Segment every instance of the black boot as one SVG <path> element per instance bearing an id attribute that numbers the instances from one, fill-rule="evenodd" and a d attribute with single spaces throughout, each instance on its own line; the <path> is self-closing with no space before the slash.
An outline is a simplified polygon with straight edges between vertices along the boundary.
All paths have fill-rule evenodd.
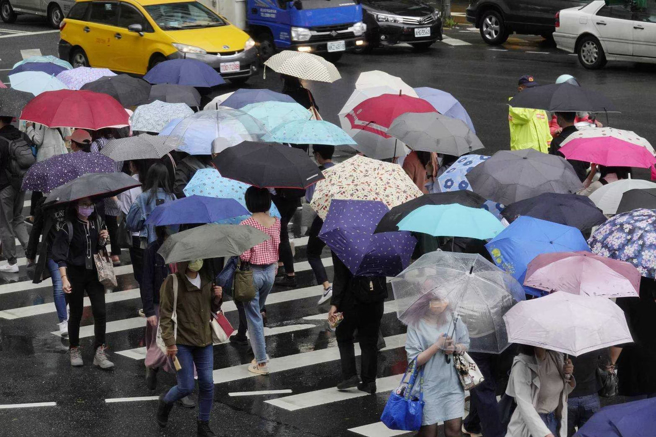
<path id="1" fill-rule="evenodd" d="M 154 390 L 156 389 L 157 381 L 157 375 L 159 368 L 155 368 L 155 369 L 147 367 L 146 368 L 146 380 L 147 388 L 150 390 Z"/>
<path id="2" fill-rule="evenodd" d="M 216 436 L 216 434 L 211 430 L 209 426 L 209 422 L 197 420 L 197 436 L 200 437 L 209 437 Z"/>
<path id="3" fill-rule="evenodd" d="M 360 380 L 358 376 L 357 375 L 343 381 L 336 386 L 337 390 L 341 391 L 345 391 L 356 387 L 360 384 Z"/>
<path id="4" fill-rule="evenodd" d="M 164 394 L 159 397 L 157 416 L 157 421 L 159 425 L 163 428 L 167 425 L 170 412 L 173 407 L 174 403 L 166 403 L 164 400 Z"/>
<path id="5" fill-rule="evenodd" d="M 357 386 L 358 390 L 365 392 L 369 394 L 376 394 L 377 390 L 377 388 L 375 382 L 371 382 L 367 383 L 359 383 Z"/>

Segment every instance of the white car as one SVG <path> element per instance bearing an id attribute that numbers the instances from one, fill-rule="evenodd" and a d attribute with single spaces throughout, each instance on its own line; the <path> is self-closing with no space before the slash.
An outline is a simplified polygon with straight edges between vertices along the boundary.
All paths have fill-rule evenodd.
<path id="1" fill-rule="evenodd" d="M 553 36 L 558 48 L 578 55 L 579 61 L 586 69 L 597 69 L 603 67 L 608 60 L 656 63 L 656 0 L 626 0 L 622 3 L 616 0 L 608 1 L 596 0 L 583 7 L 561 10 L 556 16 L 556 30 Z"/>

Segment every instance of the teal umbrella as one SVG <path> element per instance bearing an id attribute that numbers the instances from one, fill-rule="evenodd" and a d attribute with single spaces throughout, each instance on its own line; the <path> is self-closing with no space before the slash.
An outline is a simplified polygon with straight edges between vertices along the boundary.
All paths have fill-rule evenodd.
<path id="1" fill-rule="evenodd" d="M 68 62 L 60 59 L 54 56 L 49 55 L 45 56 L 36 56 L 30 57 L 26 59 L 15 64 L 12 69 L 14 69 L 21 65 L 28 63 L 32 63 L 36 62 L 43 63 L 50 63 L 58 65 L 66 69 L 73 69 L 73 66 Z"/>
<path id="2" fill-rule="evenodd" d="M 398 226 L 399 230 L 418 232 L 439 236 L 462 237 L 480 239 L 491 239 L 504 230 L 504 226 L 494 215 L 485 209 L 468 207 L 458 204 L 449 204 L 447 205 L 425 205 L 412 212 L 399 222 Z"/>
<path id="3" fill-rule="evenodd" d="M 46 91 L 55 91 L 69 88 L 65 84 L 55 77 L 47 73 L 35 71 L 27 71 L 10 75 L 9 77 L 12 88 L 21 91 L 28 92 L 36 96 Z"/>
<path id="4" fill-rule="evenodd" d="M 302 144 L 325 145 L 337 146 L 342 145 L 356 145 L 356 143 L 349 135 L 336 125 L 325 121 L 317 120 L 296 120 L 280 125 L 273 129 L 270 134 L 264 136 L 263 141 L 293 144 Z"/>
<path id="5" fill-rule="evenodd" d="M 265 126 L 267 130 L 271 131 L 280 125 L 288 122 L 300 120 L 309 120 L 312 114 L 306 109 L 298 103 L 294 103 L 273 101 L 260 102 L 249 104 L 242 107 L 241 110 L 262 122 Z"/>

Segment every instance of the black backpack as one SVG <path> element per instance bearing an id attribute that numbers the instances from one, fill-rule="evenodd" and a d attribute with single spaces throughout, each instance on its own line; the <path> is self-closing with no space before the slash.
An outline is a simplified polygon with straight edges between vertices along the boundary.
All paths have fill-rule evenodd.
<path id="1" fill-rule="evenodd" d="M 8 158 L 6 170 L 9 180 L 14 189 L 20 191 L 23 179 L 25 175 L 31 166 L 36 163 L 36 157 L 34 153 L 33 145 L 23 136 L 12 140 L 1 138 L 7 143 L 7 150 Z"/>

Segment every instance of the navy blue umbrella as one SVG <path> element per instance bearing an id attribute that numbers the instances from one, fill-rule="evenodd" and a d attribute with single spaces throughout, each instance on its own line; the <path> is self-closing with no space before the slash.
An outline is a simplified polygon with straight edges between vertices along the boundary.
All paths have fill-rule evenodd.
<path id="1" fill-rule="evenodd" d="M 162 62 L 158 64 L 145 75 L 144 79 L 152 84 L 160 84 L 164 83 L 182 85 L 186 85 L 196 87 L 212 87 L 226 83 L 218 72 L 208 65 L 200 61 L 192 59 L 175 59 Z"/>
<path id="2" fill-rule="evenodd" d="M 294 103 L 293 97 L 266 89 L 242 89 L 237 90 L 228 98 L 219 105 L 235 109 L 240 109 L 249 104 L 271 101 Z"/>
<path id="3" fill-rule="evenodd" d="M 231 218 L 250 214 L 247 210 L 234 199 L 222 199 L 210 197 L 193 195 L 171 202 L 156 207 L 146 221 L 147 225 L 161 226 L 168 225 L 193 224 L 201 224 L 212 223 Z"/>
<path id="4" fill-rule="evenodd" d="M 583 426 L 579 430 L 574 437 L 649 437 L 653 436 L 656 429 L 656 416 L 653 411 L 656 411 L 656 399 L 653 398 L 644 400 L 609 406 L 602 409 L 598 412 Z"/>
<path id="5" fill-rule="evenodd" d="M 37 72 L 43 72 L 55 76 L 68 69 L 61 66 L 51 63 L 43 62 L 32 62 L 20 65 L 16 67 L 9 72 L 9 75 L 11 75 L 22 72 L 26 72 L 30 71 Z"/>

